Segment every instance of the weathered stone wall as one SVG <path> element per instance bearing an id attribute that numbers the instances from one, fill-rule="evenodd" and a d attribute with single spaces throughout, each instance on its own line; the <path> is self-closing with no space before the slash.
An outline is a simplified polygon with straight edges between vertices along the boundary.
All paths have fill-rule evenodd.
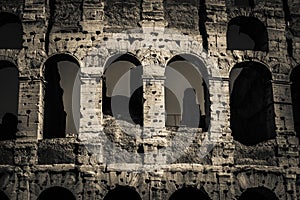
<path id="1" fill-rule="evenodd" d="M 23 49 L 0 49 L 0 58 L 11 62 L 17 66 L 20 79 L 17 140 L 0 141 L 0 189 L 11 199 L 33 200 L 48 188 L 57 186 L 66 188 L 72 192 L 77 199 L 103 199 L 107 193 L 118 185 L 133 187 L 143 199 L 167 199 L 180 188 L 191 187 L 205 190 L 211 199 L 238 199 L 247 188 L 265 187 L 271 190 L 280 199 L 300 199 L 299 144 L 294 129 L 289 75 L 300 61 L 299 52 L 299 2 L 291 0 L 255 0 L 254 8 L 234 6 L 234 1 L 217 0 L 191 1 L 134 0 L 130 1 L 92 0 L 61 1 L 25 0 L 21 1 L 0 1 L 0 11 L 13 13 L 21 19 L 23 27 Z M 164 92 L 165 68 L 172 57 L 187 53 L 195 63 L 204 63 L 207 73 L 211 105 L 210 133 L 197 128 L 195 138 L 178 159 L 172 160 L 166 155 L 160 157 L 159 152 L 168 147 L 179 130 L 165 128 Z M 232 139 L 230 127 L 230 107 L 229 76 L 231 70 L 236 64 L 245 61 L 256 61 L 265 64 L 272 75 L 273 101 L 275 116 L 276 138 L 250 147 Z M 81 93 L 80 98 L 80 120 L 79 135 L 66 134 L 66 138 L 43 139 L 44 78 L 44 63 L 51 57 L 58 54 L 67 54 L 73 56 L 80 64 Z M 137 58 L 143 67 L 144 105 L 144 124 L 143 137 L 133 131 L 129 136 L 116 126 L 113 118 L 105 118 L 102 113 L 102 90 L 104 69 L 110 65 L 118 55 L 127 53 Z M 253 16 L 260 20 L 265 26 L 268 32 L 269 48 L 268 52 L 247 50 L 227 50 L 226 37 L 228 22 L 236 16 Z M 118 153 L 115 149 L 106 149 L 105 142 L 116 145 L 134 154 L 141 163 L 128 162 L 127 157 Z M 215 143 L 213 147 L 208 144 L 207 149 L 212 151 L 202 158 L 199 154 L 200 147 L 205 147 L 205 136 Z M 116 155 L 120 163 L 105 163 L 109 151 Z M 157 171 L 153 170 L 159 159 L 172 162 L 161 166 Z M 144 165 L 152 170 L 133 171 Z M 288 11 L 284 7 L 284 1 L 289 8 L 290 18 L 285 17 Z M 179 141 L 177 145 L 183 145 L 186 141 Z M 289 52 L 289 44 L 292 48 L 292 56 Z M 189 128 L 188 133 L 194 132 Z M 176 150 L 170 152 L 176 154 Z"/>

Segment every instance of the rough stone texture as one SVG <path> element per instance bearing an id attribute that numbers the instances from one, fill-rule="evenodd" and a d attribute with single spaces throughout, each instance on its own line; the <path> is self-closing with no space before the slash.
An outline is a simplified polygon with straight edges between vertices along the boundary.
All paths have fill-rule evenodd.
<path id="1" fill-rule="evenodd" d="M 204 189 L 211 199 L 238 199 L 247 188 L 265 187 L 269 189 L 280 199 L 300 199 L 299 142 L 294 129 L 290 83 L 290 73 L 300 62 L 299 4 L 298 0 L 255 0 L 254 8 L 234 6 L 234 0 L 179 1 L 145 0 L 116 1 L 112 0 L 58 0 L 54 1 L 34 0 L 13 1 L 1 0 L 0 11 L 12 13 L 19 17 L 23 26 L 23 48 L 19 50 L 15 49 L 0 49 L 0 59 L 9 61 L 18 67 L 19 73 L 18 131 L 16 140 L 0 141 L 0 189 L 12 200 L 34 200 L 48 188 L 56 186 L 65 188 L 72 192 L 76 199 L 103 199 L 107 193 L 119 185 L 133 187 L 143 199 L 166 200 L 178 189 L 189 187 Z M 204 63 L 208 77 L 208 86 L 211 104 L 210 134 L 198 129 L 188 148 L 175 160 L 170 159 L 171 154 L 176 152 L 176 148 L 168 155 L 159 154 L 178 134 L 178 128 L 165 127 L 164 92 L 165 67 L 174 56 L 181 54 L 191 54 L 196 63 Z M 272 76 L 272 87 L 271 102 L 274 106 L 276 137 L 253 146 L 246 146 L 232 139 L 230 127 L 230 114 L 229 73 L 236 64 L 245 61 L 256 61 L 266 65 Z M 69 54 L 80 62 L 80 120 L 79 135 L 66 134 L 67 138 L 43 139 L 43 125 L 44 65 L 47 59 L 56 54 Z M 143 64 L 144 104 L 144 127 L 143 134 L 126 134 L 117 126 L 114 117 L 102 115 L 102 84 L 104 71 L 118 55 L 128 53 L 135 57 Z M 227 50 L 226 35 L 228 22 L 236 16 L 252 16 L 258 19 L 264 24 L 268 31 L 269 51 L 265 52 L 248 50 Z M 105 141 L 135 155 L 140 163 L 128 162 L 128 157 L 105 145 Z M 120 163 L 105 163 L 105 155 L 106 151 L 110 151 Z M 212 149 L 204 158 L 198 157 L 201 147 Z M 141 163 L 147 165 L 151 170 L 133 171 L 140 168 Z M 209 136 L 216 146 L 205 143 L 204 136 Z M 167 161 L 159 169 L 153 170 L 158 161 Z M 188 129 L 187 133 L 192 133 L 193 129 Z M 183 139 L 178 145 L 186 143 Z"/>

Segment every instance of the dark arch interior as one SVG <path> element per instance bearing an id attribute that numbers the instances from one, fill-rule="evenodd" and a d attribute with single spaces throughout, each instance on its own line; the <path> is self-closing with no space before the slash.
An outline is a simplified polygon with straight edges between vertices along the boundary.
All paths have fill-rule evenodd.
<path id="1" fill-rule="evenodd" d="M 6 61 L 0 61 L 0 90 L 1 94 L 0 105 L 0 117 L 1 121 L 0 128 L 0 140 L 14 139 L 17 131 L 17 127 L 18 121 L 17 117 L 18 111 L 19 83 L 18 74 L 18 70 L 16 66 L 10 62 Z"/>
<path id="2" fill-rule="evenodd" d="M 192 55 L 186 54 L 174 56 L 168 63 L 166 70 L 166 78 L 165 85 L 179 85 L 174 89 L 176 90 L 172 92 L 170 88 L 165 87 L 165 92 L 166 122 L 166 127 L 177 127 L 182 125 L 188 127 L 201 128 L 205 131 L 207 131 L 209 126 L 210 120 L 210 108 L 209 91 L 206 83 L 208 82 L 208 76 L 207 71 L 203 63 L 196 57 Z M 175 91 L 183 89 L 184 96 L 176 96 Z M 187 88 L 183 88 L 180 86 L 184 85 L 186 79 L 190 86 Z M 171 72 L 168 68 L 172 68 Z M 179 81 L 183 81 L 183 83 L 179 83 Z M 177 73 L 180 74 L 177 78 Z"/>
<path id="3" fill-rule="evenodd" d="M 268 35 L 267 30 L 265 26 L 261 21 L 256 18 L 252 17 L 247 17 L 242 16 L 234 18 L 228 23 L 227 38 L 227 49 L 230 50 L 245 50 L 264 51 L 268 51 Z"/>
<path id="4" fill-rule="evenodd" d="M 116 200 L 123 199 L 138 200 L 142 200 L 138 193 L 133 189 L 127 186 L 118 186 L 114 189 L 109 191 L 105 197 L 104 200 Z"/>
<path id="5" fill-rule="evenodd" d="M 6 194 L 2 191 L 0 189 L 0 199 L 3 200 L 9 200 L 9 199 Z"/>
<path id="6" fill-rule="evenodd" d="M 192 200 L 199 200 L 197 199 L 206 200 L 210 200 L 210 198 L 206 192 L 203 188 L 199 189 L 193 188 L 182 188 L 184 189 L 180 189 L 174 192 L 169 199 L 170 200 L 183 200 L 187 199 Z"/>
<path id="7" fill-rule="evenodd" d="M 292 72 L 290 78 L 292 82 L 291 89 L 293 107 L 294 125 L 297 135 L 300 139 L 300 66 L 295 67 Z"/>
<path id="8" fill-rule="evenodd" d="M 60 187 L 52 187 L 45 190 L 41 193 L 37 199 L 38 200 L 52 200 L 56 199 L 69 200 L 76 200 L 72 192 L 67 189 Z"/>
<path id="9" fill-rule="evenodd" d="M 259 63 L 253 62 L 244 62 L 236 65 L 232 70 L 230 74 L 230 105 L 231 119 L 230 119 L 232 134 L 234 139 L 246 145 L 253 145 L 269 139 L 275 138 L 275 118 L 273 102 L 273 98 L 271 80 L 271 74 L 265 66 Z"/>
<path id="10" fill-rule="evenodd" d="M 248 189 L 244 192 L 242 194 L 238 200 L 254 200 L 252 199 L 259 200 L 278 200 L 277 196 L 270 190 L 266 188 L 262 187 L 257 187 L 259 188 L 250 188 Z"/>
<path id="11" fill-rule="evenodd" d="M 105 69 L 102 87 L 103 100 L 102 107 L 102 111 L 104 115 L 112 116 L 117 118 L 123 120 L 137 124 L 143 126 L 143 105 L 144 101 L 143 97 L 142 76 L 142 71 L 141 64 L 138 59 L 130 54 L 125 54 L 118 56 L 114 57 L 108 61 L 108 67 Z M 116 95 L 111 93 L 113 89 L 120 86 L 120 84 L 123 84 L 122 89 L 131 94 L 125 95 Z M 130 76 L 127 81 L 121 80 L 125 75 Z M 113 103 L 114 108 L 111 107 Z"/>
<path id="12" fill-rule="evenodd" d="M 4 13 L 0 13 L 0 49 L 20 49 L 22 48 L 23 38 L 22 40 L 23 31 L 22 24 L 19 18 L 13 14 L 2 12 Z"/>
<path id="13" fill-rule="evenodd" d="M 80 95 L 79 74 L 79 63 L 72 56 L 68 55 L 57 55 L 48 59 L 45 65 L 45 72 L 44 72 L 46 84 L 45 86 L 44 107 L 44 138 L 56 138 L 65 137 L 66 132 L 76 134 L 78 130 L 79 118 Z"/>

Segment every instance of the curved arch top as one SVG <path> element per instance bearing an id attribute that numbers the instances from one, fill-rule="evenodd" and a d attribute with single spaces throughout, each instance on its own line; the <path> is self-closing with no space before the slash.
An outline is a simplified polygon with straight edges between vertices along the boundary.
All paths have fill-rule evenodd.
<path id="1" fill-rule="evenodd" d="M 279 200 L 275 193 L 269 189 L 264 187 L 258 187 L 254 188 L 249 188 L 244 192 L 242 194 L 238 200 L 250 200 L 254 199 L 259 200 Z"/>
<path id="2" fill-rule="evenodd" d="M 76 200 L 76 199 L 73 193 L 69 190 L 63 187 L 55 186 L 53 187 L 48 188 L 41 193 L 38 197 L 37 200 L 50 200 L 57 199 L 72 200 Z"/>
<path id="3" fill-rule="evenodd" d="M 11 13 L 5 12 L 1 12 L 0 15 L 0 49 L 22 49 L 23 43 L 23 29 L 21 21 L 18 16 L 15 15 Z"/>
<path id="4" fill-rule="evenodd" d="M 239 16 L 230 20 L 228 24 L 227 35 L 227 49 L 230 50 L 245 50 L 264 51 L 268 51 L 269 47 L 268 42 L 268 33 L 266 28 L 264 24 L 258 19 L 254 17 Z"/>

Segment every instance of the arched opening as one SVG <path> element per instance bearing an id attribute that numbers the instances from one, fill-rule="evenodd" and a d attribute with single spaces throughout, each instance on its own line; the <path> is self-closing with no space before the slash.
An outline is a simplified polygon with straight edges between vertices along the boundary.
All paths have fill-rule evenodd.
<path id="1" fill-rule="evenodd" d="M 2 191 L 0 189 L 0 199 L 3 200 L 9 200 L 8 196 Z"/>
<path id="2" fill-rule="evenodd" d="M 0 140 L 14 139 L 16 135 L 17 130 L 18 118 L 17 120 L 18 110 L 19 87 L 19 73 L 17 67 L 9 61 L 0 61 L 0 91 L 1 95 L 0 104 L 0 118 L 2 121 L 0 125 Z"/>
<path id="3" fill-rule="evenodd" d="M 203 188 L 199 189 L 194 188 L 190 187 L 186 187 L 188 188 L 183 188 L 178 190 L 173 193 L 169 199 L 170 200 L 183 200 L 187 199 L 192 200 L 199 200 L 197 199 L 206 200 L 210 200 L 210 198 L 206 192 Z"/>
<path id="4" fill-rule="evenodd" d="M 197 128 L 202 128 L 206 131 L 208 129 L 210 118 L 210 105 L 208 89 L 206 83 L 207 75 L 204 68 L 204 64 L 201 62 L 196 62 L 194 63 L 189 61 L 189 57 L 184 55 L 180 56 L 178 55 L 171 59 L 166 68 L 165 74 L 166 78 L 165 85 L 165 97 L 166 119 L 166 127 L 174 127 L 183 126 Z M 194 58 L 190 60 L 194 60 Z"/>
<path id="5" fill-rule="evenodd" d="M 0 14 L 0 49 L 22 49 L 23 41 L 23 30 L 21 21 L 16 15 L 9 13 L 3 12 L 1 13 Z"/>
<path id="6" fill-rule="evenodd" d="M 271 78 L 272 80 L 271 74 L 267 68 L 267 67 L 262 64 L 250 61 L 236 64 L 230 73 L 230 107 L 231 119 L 230 119 L 232 134 L 234 139 L 246 145 L 254 145 L 269 139 L 275 138 L 275 119 L 273 100 L 273 96 Z"/>
<path id="7" fill-rule="evenodd" d="M 258 187 L 256 188 L 250 188 L 248 189 L 244 192 L 242 194 L 238 200 L 254 200 L 252 199 L 259 200 L 278 200 L 277 195 L 276 197 L 275 193 L 268 189 L 263 187 Z"/>
<path id="8" fill-rule="evenodd" d="M 300 138 L 300 78 L 299 80 L 300 74 L 300 66 L 297 66 L 297 67 L 293 69 L 291 75 L 290 79 L 292 83 L 291 88 L 291 92 L 293 108 L 294 127 L 298 137 Z"/>
<path id="9" fill-rule="evenodd" d="M 104 200 L 116 200 L 123 199 L 138 200 L 142 200 L 139 194 L 132 188 L 128 186 L 118 186 L 114 189 L 109 191 L 105 197 Z"/>
<path id="10" fill-rule="evenodd" d="M 234 18 L 230 20 L 228 24 L 227 35 L 227 49 L 230 50 L 245 50 L 264 51 L 268 51 L 268 35 L 267 30 L 265 26 L 261 21 L 256 18 L 252 17 L 239 16 Z"/>
<path id="11" fill-rule="evenodd" d="M 53 56 L 46 61 L 44 68 L 45 85 L 44 106 L 44 138 L 58 138 L 65 137 L 66 133 L 71 134 L 78 134 L 80 112 L 80 79 L 79 75 L 80 71 L 80 67 L 78 61 L 73 57 L 69 55 L 65 54 L 61 54 Z"/>
<path id="12" fill-rule="evenodd" d="M 104 117 L 112 116 L 120 120 L 124 120 L 136 124 L 143 125 L 143 105 L 144 101 L 143 98 L 142 75 L 142 68 L 140 62 L 133 56 L 129 54 L 125 54 L 120 56 L 112 61 L 105 69 L 103 77 L 103 100 L 102 109 Z"/>
<path id="13" fill-rule="evenodd" d="M 71 200 L 76 200 L 72 192 L 65 188 L 56 186 L 54 187 L 52 187 L 45 190 L 38 196 L 37 200 L 52 200 L 56 199 Z"/>

